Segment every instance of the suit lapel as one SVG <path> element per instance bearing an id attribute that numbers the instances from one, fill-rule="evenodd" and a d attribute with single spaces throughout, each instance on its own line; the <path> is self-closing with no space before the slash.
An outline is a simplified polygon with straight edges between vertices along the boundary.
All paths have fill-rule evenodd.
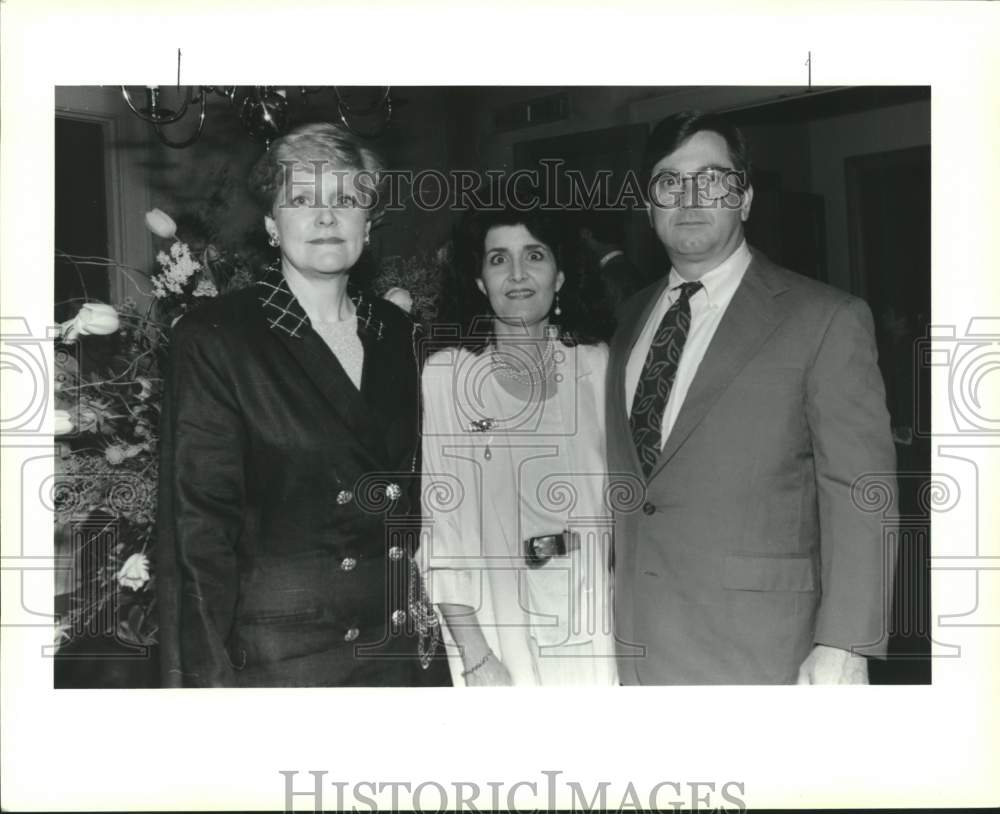
<path id="1" fill-rule="evenodd" d="M 401 348 L 406 347 L 405 343 L 390 343 L 382 339 L 383 324 L 376 321 L 366 327 L 363 322 L 360 334 L 364 350 L 361 391 L 353 391 L 358 398 L 359 411 L 357 427 L 363 432 L 366 442 L 383 455 L 388 456 L 391 444 L 387 443 L 386 433 L 390 419 L 399 414 L 390 407 L 411 396 L 415 403 L 420 395 L 415 389 L 412 358 L 401 356 Z M 419 417 L 415 410 L 413 415 L 406 418 L 413 422 L 410 431 L 415 439 L 419 434 Z"/>
<path id="2" fill-rule="evenodd" d="M 676 453 L 735 377 L 754 356 L 780 323 L 781 316 L 773 298 L 784 288 L 768 275 L 767 261 L 755 254 L 752 262 L 729 304 L 693 380 L 677 418 L 650 476 L 651 481 Z"/>
<path id="3" fill-rule="evenodd" d="M 308 379 L 323 396 L 341 423 L 355 435 L 364 426 L 367 411 L 362 396 L 335 356 L 317 335 L 311 333 L 311 329 L 303 329 L 303 336 L 291 336 L 275 332 L 276 337 L 292 356 Z M 368 363 L 366 353 L 365 368 Z"/>
<path id="4" fill-rule="evenodd" d="M 356 291 L 348 288 L 357 310 L 358 330 L 364 349 L 361 390 L 356 387 L 336 356 L 309 324 L 308 316 L 294 295 L 280 271 L 280 267 L 275 263 L 258 283 L 261 314 L 269 330 L 297 362 L 309 381 L 316 387 L 346 430 L 345 436 L 362 445 L 379 465 L 385 465 L 387 446 L 379 426 L 379 406 L 392 403 L 393 393 L 386 393 L 386 382 L 398 373 L 382 342 L 384 325 L 374 312 L 373 303 Z"/>
<path id="5" fill-rule="evenodd" d="M 400 378 L 405 375 L 411 376 L 414 368 L 413 358 L 403 350 L 409 345 L 412 349 L 412 343 L 383 341 L 385 325 L 367 310 L 369 314 L 366 320 L 359 311 L 359 333 L 364 351 L 364 356 L 359 403 L 367 416 L 371 416 L 384 406 L 398 399 L 405 386 L 413 383 Z"/>

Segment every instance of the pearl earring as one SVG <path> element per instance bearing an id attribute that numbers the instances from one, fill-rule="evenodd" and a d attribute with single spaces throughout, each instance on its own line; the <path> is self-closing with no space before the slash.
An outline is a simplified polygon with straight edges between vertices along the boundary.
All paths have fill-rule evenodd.
<path id="1" fill-rule="evenodd" d="M 553 313 L 557 317 L 561 316 L 562 312 L 559 302 L 559 295 L 556 291 L 555 298 L 555 305 Z"/>
<path id="2" fill-rule="evenodd" d="M 280 243 L 276 235 L 271 234 L 268 242 L 271 247 L 279 247 Z"/>

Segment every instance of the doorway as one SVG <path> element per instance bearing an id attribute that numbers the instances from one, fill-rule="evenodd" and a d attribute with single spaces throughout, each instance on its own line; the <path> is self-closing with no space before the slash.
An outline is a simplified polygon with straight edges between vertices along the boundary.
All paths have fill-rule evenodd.
<path id="1" fill-rule="evenodd" d="M 917 684 L 931 683 L 930 592 L 930 521 L 928 507 L 918 498 L 930 479 L 931 438 L 917 432 L 916 406 L 930 404 L 930 376 L 916 376 L 917 339 L 926 336 L 931 314 L 930 173 L 930 146 L 923 146 L 847 158 L 845 163 L 852 289 L 868 301 L 875 319 L 876 337 L 897 455 L 899 530 L 894 596 L 889 611 L 889 660 L 870 663 L 872 683 Z"/>
<path id="2" fill-rule="evenodd" d="M 56 253 L 54 275 L 55 320 L 61 322 L 72 317 L 83 302 L 90 300 L 109 301 L 110 289 L 109 275 L 106 267 L 84 265 L 78 258 L 109 256 L 108 204 L 106 188 L 105 146 L 105 126 L 100 122 L 55 116 L 55 245 Z"/>

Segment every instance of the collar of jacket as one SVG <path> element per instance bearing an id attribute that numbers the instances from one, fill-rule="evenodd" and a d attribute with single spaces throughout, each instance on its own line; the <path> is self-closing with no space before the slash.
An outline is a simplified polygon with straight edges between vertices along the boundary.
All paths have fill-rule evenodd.
<path id="1" fill-rule="evenodd" d="M 295 338 L 302 338 L 305 329 L 311 326 L 310 319 L 293 293 L 280 269 L 280 264 L 276 262 L 267 268 L 263 277 L 257 284 L 259 291 L 258 299 L 270 328 Z M 354 286 L 348 283 L 348 294 L 355 306 L 360 332 L 372 332 L 379 341 L 383 336 L 384 324 L 374 313 L 373 302 Z"/>

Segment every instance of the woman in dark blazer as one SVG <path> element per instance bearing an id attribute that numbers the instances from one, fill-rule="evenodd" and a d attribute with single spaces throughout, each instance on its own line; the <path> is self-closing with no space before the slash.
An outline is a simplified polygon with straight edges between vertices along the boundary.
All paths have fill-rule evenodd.
<path id="1" fill-rule="evenodd" d="M 381 163 L 348 132 L 334 125 L 309 125 L 275 141 L 253 169 L 250 184 L 265 209 L 264 225 L 281 258 L 258 285 L 223 297 L 184 317 L 176 326 L 162 422 L 159 561 L 164 679 L 171 686 L 403 686 L 447 682 L 447 667 L 433 659 L 438 630 L 411 559 L 419 529 L 417 328 L 407 315 L 388 302 L 364 296 L 348 285 L 348 275 L 367 244 Z"/>

